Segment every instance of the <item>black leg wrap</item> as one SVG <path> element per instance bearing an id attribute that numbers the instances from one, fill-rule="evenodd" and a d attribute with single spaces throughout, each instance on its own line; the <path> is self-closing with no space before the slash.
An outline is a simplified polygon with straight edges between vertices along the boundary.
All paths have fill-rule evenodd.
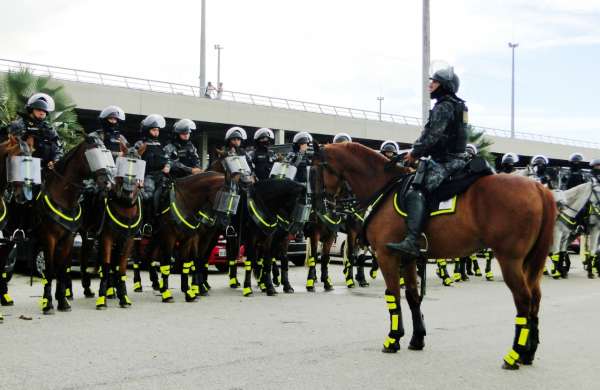
<path id="1" fill-rule="evenodd" d="M 513 342 L 512 349 L 504 356 L 503 367 L 505 369 L 513 370 L 519 368 L 519 363 L 523 357 L 530 349 L 530 335 L 529 322 L 526 317 L 516 317 L 515 326 L 515 336 Z"/>

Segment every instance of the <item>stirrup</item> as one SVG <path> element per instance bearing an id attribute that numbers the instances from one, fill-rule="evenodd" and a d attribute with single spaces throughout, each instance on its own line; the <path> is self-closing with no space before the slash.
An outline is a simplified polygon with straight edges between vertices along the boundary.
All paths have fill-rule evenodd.
<path id="1" fill-rule="evenodd" d="M 152 225 L 148 223 L 146 223 L 142 226 L 141 235 L 144 236 L 151 236 L 152 234 L 153 228 L 152 230 Z"/>

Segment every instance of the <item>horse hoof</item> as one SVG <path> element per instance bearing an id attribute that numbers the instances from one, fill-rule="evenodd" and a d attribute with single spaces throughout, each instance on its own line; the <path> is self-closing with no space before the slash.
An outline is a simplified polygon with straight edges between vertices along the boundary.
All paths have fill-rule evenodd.
<path id="1" fill-rule="evenodd" d="M 533 360 L 530 358 L 524 358 L 520 360 L 519 359 L 519 363 L 529 366 L 533 364 Z"/>
<path id="2" fill-rule="evenodd" d="M 86 289 L 85 288 L 84 293 L 85 298 L 91 298 L 95 297 L 95 293 L 90 289 Z"/>
<path id="3" fill-rule="evenodd" d="M 252 295 L 253 293 L 252 289 L 249 287 L 245 287 L 243 290 L 243 295 L 244 297 L 248 297 Z"/>
<path id="4" fill-rule="evenodd" d="M 364 288 L 365 287 L 369 287 L 370 285 L 366 280 L 363 280 L 359 281 L 359 286 Z"/>
<path id="5" fill-rule="evenodd" d="M 53 315 L 55 314 L 54 309 L 53 307 L 48 307 L 44 309 L 43 312 L 44 315 Z"/>
<path id="6" fill-rule="evenodd" d="M 315 290 L 314 286 L 307 286 L 306 288 L 307 292 L 315 292 Z"/>
<path id="7" fill-rule="evenodd" d="M 354 288 L 355 286 L 355 284 L 353 280 L 348 280 L 350 281 L 346 281 L 347 288 L 350 289 Z"/>
<path id="8" fill-rule="evenodd" d="M 198 299 L 198 297 L 194 295 L 185 294 L 185 301 L 188 302 L 196 302 Z"/>
<path id="9" fill-rule="evenodd" d="M 65 298 L 64 302 L 59 303 L 57 306 L 57 310 L 61 312 L 70 312 L 71 310 L 71 306 Z"/>
<path id="10" fill-rule="evenodd" d="M 125 302 L 120 302 L 119 305 L 121 308 L 129 308 L 133 305 L 131 303 Z"/>
<path id="11" fill-rule="evenodd" d="M 152 289 L 155 291 L 159 291 L 160 289 L 159 283 L 157 282 L 152 282 Z"/>
<path id="12" fill-rule="evenodd" d="M 509 364 L 505 361 L 504 360 L 502 367 L 503 369 L 508 370 L 517 370 L 519 369 L 519 365 L 517 363 L 510 365 L 512 364 Z"/>
<path id="13" fill-rule="evenodd" d="M 105 310 L 107 309 L 107 305 L 105 304 L 99 304 L 101 305 L 96 305 L 96 310 Z"/>
<path id="14" fill-rule="evenodd" d="M 294 289 L 290 286 L 284 286 L 283 290 L 285 294 L 290 294 L 294 293 Z"/>
<path id="15" fill-rule="evenodd" d="M 277 291 L 273 288 L 274 289 L 268 289 L 266 290 L 267 296 L 273 296 L 277 295 Z"/>
<path id="16" fill-rule="evenodd" d="M 370 272 L 370 276 L 372 279 L 376 279 L 377 275 L 377 271 L 375 270 L 371 270 Z"/>
<path id="17" fill-rule="evenodd" d="M 202 283 L 202 286 L 208 291 L 209 289 L 210 291 L 212 287 L 211 286 L 211 285 L 206 281 Z"/>
<path id="18" fill-rule="evenodd" d="M 384 353 L 396 353 L 398 352 L 400 348 L 398 344 L 398 346 L 393 346 L 393 345 L 389 347 L 384 346 L 381 351 Z"/>
<path id="19" fill-rule="evenodd" d="M 408 348 L 410 350 L 419 351 L 424 349 L 425 344 L 423 339 L 417 340 L 416 341 L 413 337 L 410 342 Z"/>
<path id="20" fill-rule="evenodd" d="M 324 286 L 324 290 L 328 292 L 334 290 L 334 287 L 330 284 L 325 284 Z"/>
<path id="21" fill-rule="evenodd" d="M 14 302 L 11 297 L 10 300 L 6 299 L 3 296 L 0 303 L 2 307 L 3 306 L 14 306 Z"/>
<path id="22" fill-rule="evenodd" d="M 164 303 L 173 303 L 174 301 L 173 297 L 166 297 L 168 298 L 163 298 L 162 301 Z"/>

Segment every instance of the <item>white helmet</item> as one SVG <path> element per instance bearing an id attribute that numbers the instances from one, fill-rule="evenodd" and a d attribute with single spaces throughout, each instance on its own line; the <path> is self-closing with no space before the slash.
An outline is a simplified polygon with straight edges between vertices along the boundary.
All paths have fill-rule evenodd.
<path id="1" fill-rule="evenodd" d="M 342 132 L 335 135 L 333 139 L 333 143 L 339 143 L 348 142 L 352 142 L 352 139 L 350 135 L 346 133 Z"/>
<path id="2" fill-rule="evenodd" d="M 225 135 L 225 141 L 229 141 L 231 139 L 235 138 L 239 138 L 246 141 L 247 137 L 246 131 L 242 128 L 237 126 L 235 126 L 227 130 L 227 131 Z"/>
<path id="3" fill-rule="evenodd" d="M 476 146 L 472 144 L 467 144 L 465 148 L 465 150 L 468 154 L 472 156 L 476 156 L 478 154 L 478 150 Z"/>
<path id="4" fill-rule="evenodd" d="M 115 118 L 119 121 L 124 121 L 125 119 L 125 114 L 123 110 L 119 107 L 115 105 L 110 105 L 112 106 L 108 106 L 101 111 L 99 115 L 99 119 L 107 119 L 111 117 Z"/>
<path id="5" fill-rule="evenodd" d="M 260 128 L 255 132 L 253 137 L 255 141 L 256 141 L 261 138 L 267 137 L 269 140 L 274 141 L 275 137 L 273 131 L 269 128 Z"/>
<path id="6" fill-rule="evenodd" d="M 510 152 L 505 154 L 504 154 L 501 161 L 504 165 L 504 163 L 511 164 L 515 164 L 519 162 L 519 157 L 516 153 Z"/>
<path id="7" fill-rule="evenodd" d="M 296 134 L 293 139 L 293 143 L 298 144 L 306 143 L 307 144 L 311 143 L 313 140 L 312 136 L 307 132 L 302 131 Z"/>
<path id="8" fill-rule="evenodd" d="M 530 164 L 533 165 L 541 164 L 545 165 L 549 165 L 549 161 L 547 157 L 543 155 L 534 155 L 536 156 L 532 157 Z"/>
<path id="9" fill-rule="evenodd" d="M 39 109 L 44 111 L 47 113 L 53 112 L 55 109 L 55 103 L 52 97 L 45 93 L 35 93 L 29 98 L 26 104 L 26 109 L 28 110 Z"/>
<path id="10" fill-rule="evenodd" d="M 380 147 L 380 151 L 381 153 L 386 152 L 392 152 L 396 154 L 398 154 L 400 150 L 398 144 L 394 141 L 391 140 L 387 140 L 382 143 Z"/>

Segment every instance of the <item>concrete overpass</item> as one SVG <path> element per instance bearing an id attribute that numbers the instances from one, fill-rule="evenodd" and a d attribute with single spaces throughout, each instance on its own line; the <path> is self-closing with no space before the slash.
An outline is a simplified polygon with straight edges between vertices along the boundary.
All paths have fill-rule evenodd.
<path id="1" fill-rule="evenodd" d="M 202 98 L 198 87 L 143 79 L 4 60 L 0 60 L 0 73 L 25 67 L 40 75 L 49 75 L 62 85 L 77 105 L 83 127 L 95 126 L 95 117 L 98 111 L 110 104 L 116 104 L 123 108 L 128 115 L 128 126 L 133 129 L 137 128 L 141 117 L 151 113 L 160 113 L 166 117 L 175 119 L 185 117 L 200 122 L 201 137 L 198 141 L 205 154 L 209 145 L 221 142 L 224 131 L 229 125 L 241 125 L 249 128 L 249 135 L 258 127 L 269 127 L 275 130 L 278 143 L 289 142 L 297 131 L 308 131 L 324 142 L 337 132 L 343 131 L 375 148 L 381 140 L 392 139 L 407 146 L 414 141 L 422 128 L 421 119 L 417 118 L 385 113 L 380 116 L 377 112 L 226 91 L 219 99 Z M 478 127 L 493 141 L 492 152 L 497 153 L 515 152 L 525 157 L 541 153 L 555 160 L 565 160 L 572 152 L 582 152 L 587 159 L 600 157 L 600 144 L 528 133 L 517 133 L 517 138 L 509 138 L 509 131 Z"/>

